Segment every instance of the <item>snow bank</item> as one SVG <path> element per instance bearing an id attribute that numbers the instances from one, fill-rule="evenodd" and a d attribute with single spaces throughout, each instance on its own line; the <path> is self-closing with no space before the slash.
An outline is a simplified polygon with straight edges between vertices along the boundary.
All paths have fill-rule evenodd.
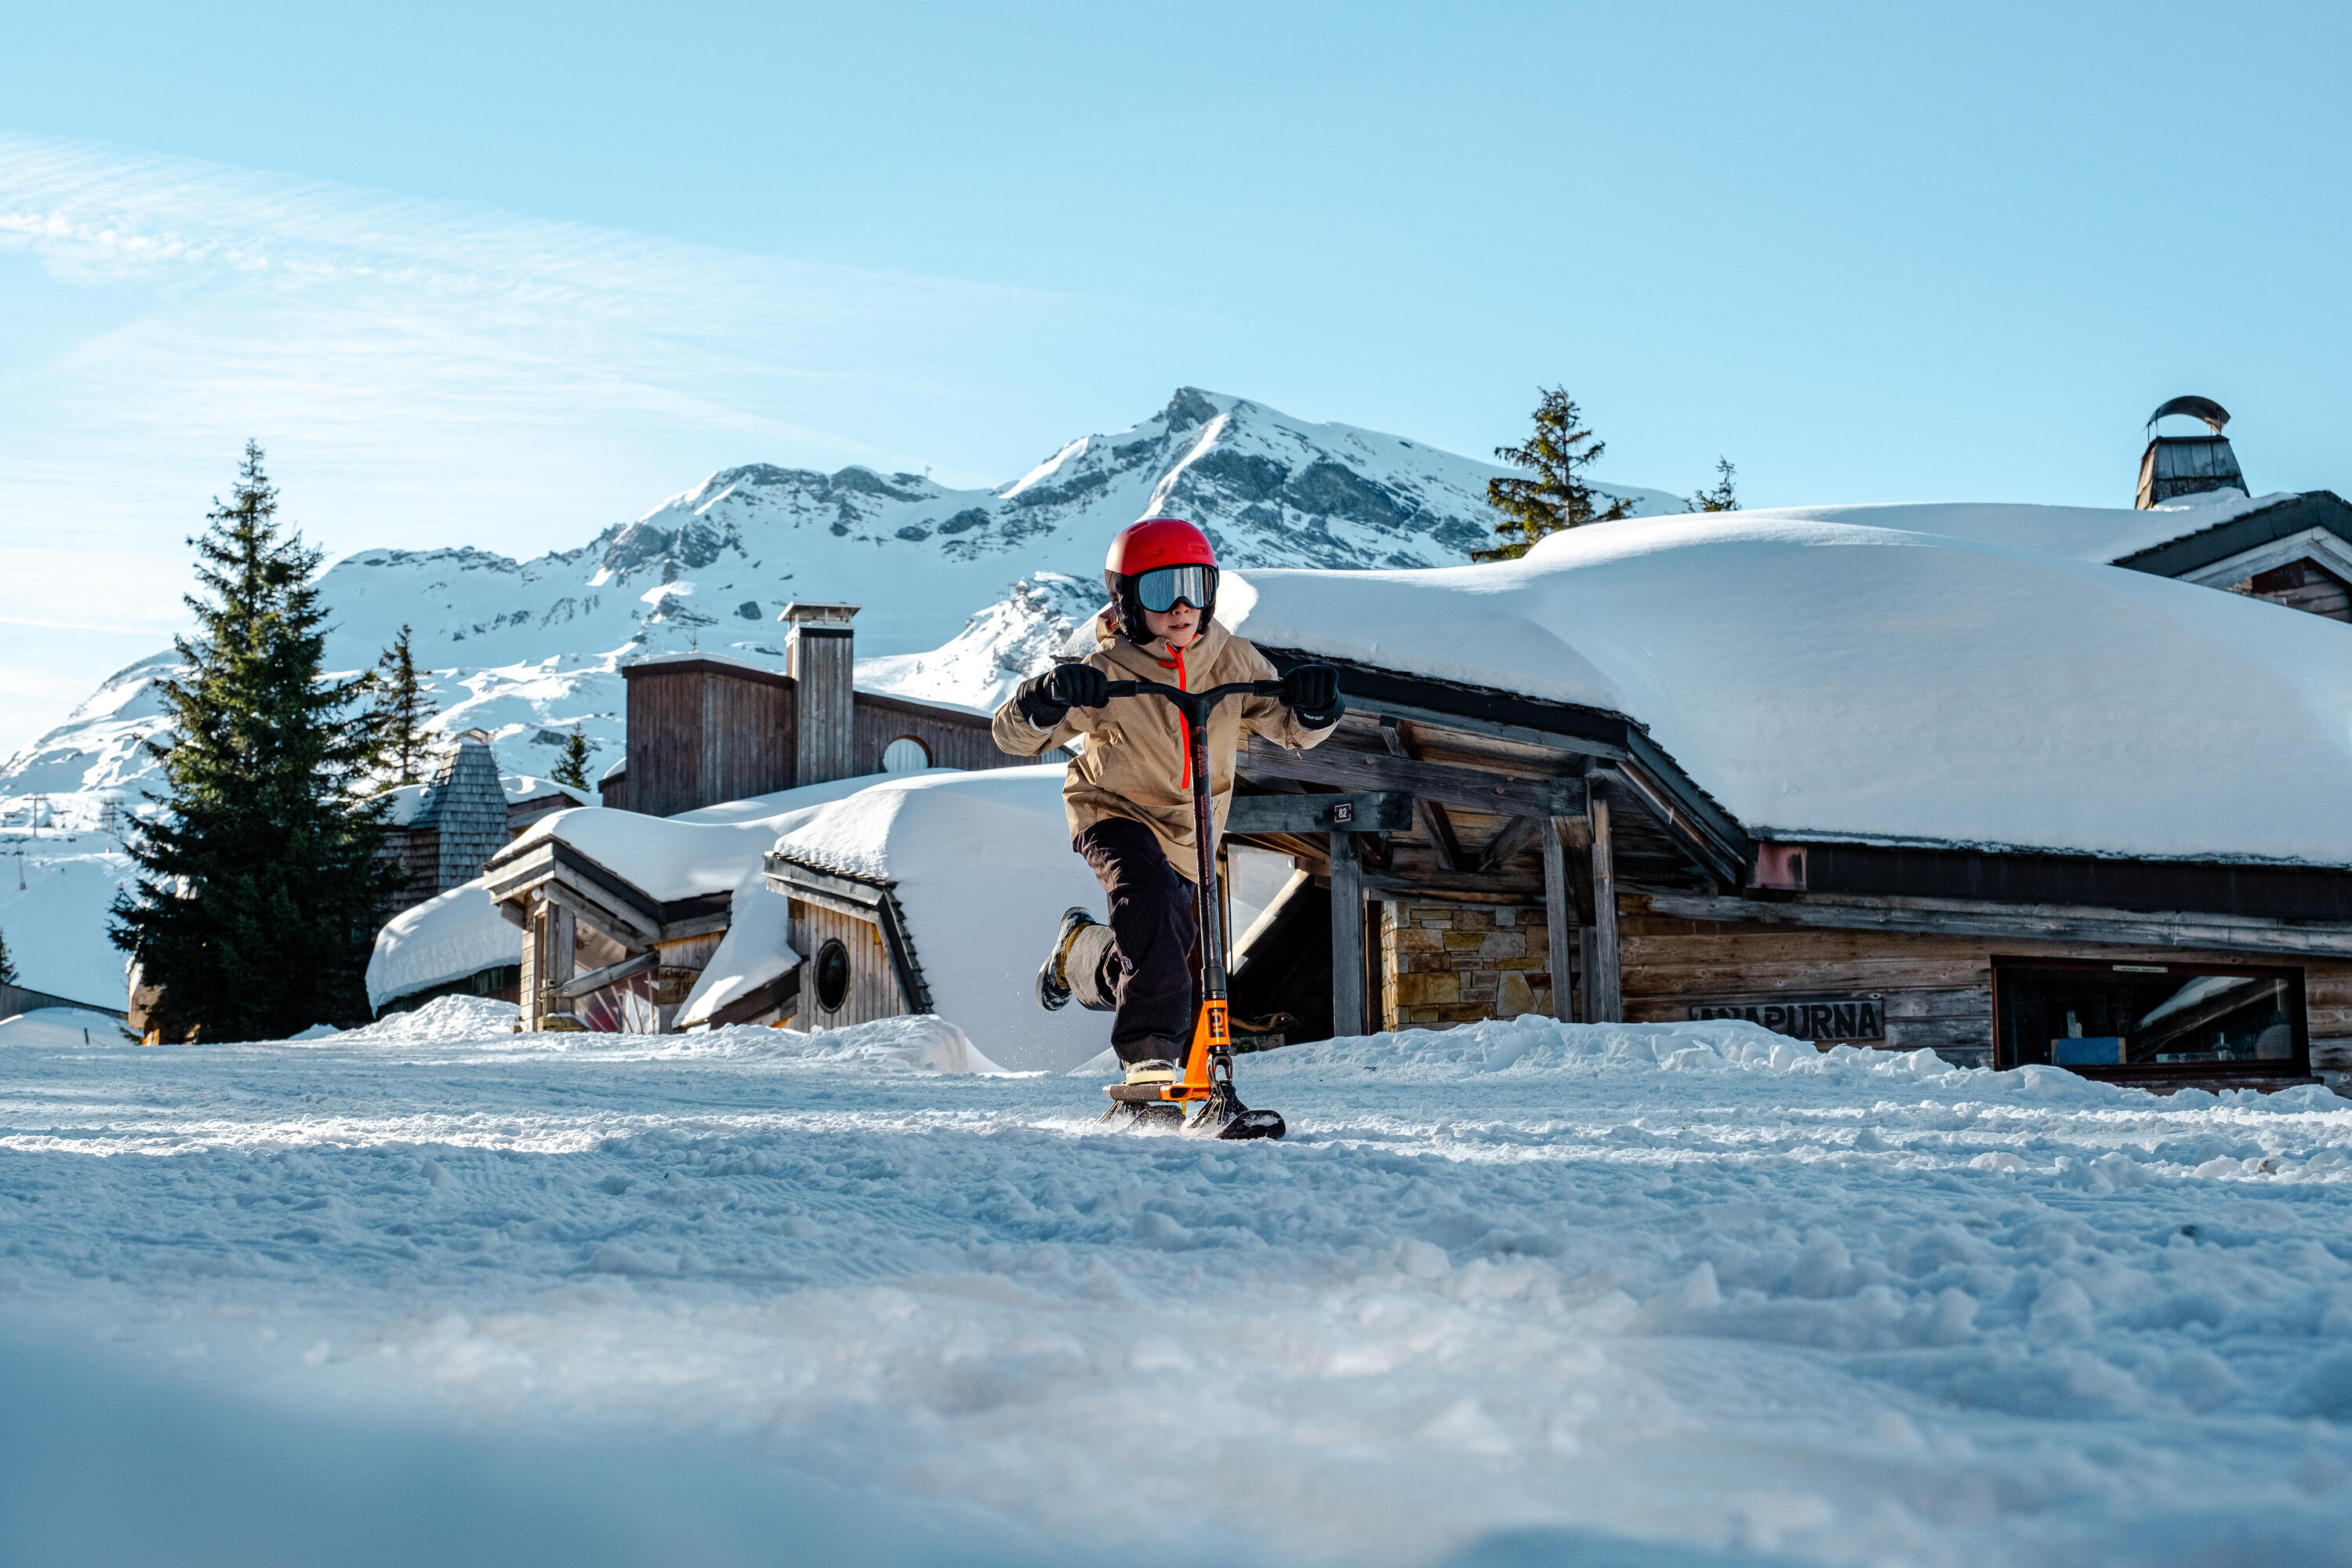
<path id="1" fill-rule="evenodd" d="M 0 1047 L 68 1047 L 82 1046 L 114 1046 L 131 1044 L 121 1019 L 95 1010 L 69 1007 L 51 1007 L 36 1009 L 0 1019 Z"/>
<path id="2" fill-rule="evenodd" d="M 517 1005 L 482 996 L 449 994 L 432 999 L 417 1008 L 388 1014 L 367 1026 L 320 1037 L 337 1046 L 458 1042 L 510 1036 L 521 1014 Z"/>
<path id="3" fill-rule="evenodd" d="M 931 1014 L 881 1019 L 833 1030 L 803 1031 L 740 1026 L 696 1037 L 697 1052 L 714 1050 L 739 1058 L 788 1059 L 805 1066 L 850 1068 L 865 1071 L 909 1071 L 953 1075 L 1003 1076 L 1006 1071 L 981 1051 L 957 1025 Z"/>
<path id="4" fill-rule="evenodd" d="M 936 1012 L 960 1025 L 984 1054 L 1013 1070 L 1066 1069 L 1097 1054 L 1108 1037 L 1108 1016 L 1075 1007 L 1046 1014 L 1034 1004 L 1034 972 L 1068 905 L 1100 909 L 1100 891 L 1084 863 L 1072 852 L 1061 796 L 1063 767 L 1043 765 L 964 773 L 919 775 L 882 783 L 816 813 L 774 843 L 779 853 L 864 878 L 893 880 Z"/>
<path id="5" fill-rule="evenodd" d="M 527 1563 L 611 1568 L 664 1561 L 740 1568 L 778 1561 L 778 1542 L 789 1542 L 794 1561 L 874 1563 L 889 1567 L 1087 1562 L 970 1510 L 897 1501 L 883 1510 L 859 1492 L 759 1466 L 716 1442 L 636 1434 L 620 1463 L 609 1440 L 572 1436 L 466 1435 L 347 1413 L 295 1413 L 205 1392 L 42 1346 L 0 1343 L 0 1502 L 11 1561 L 21 1564 L 197 1563 L 338 1563 L 349 1568 L 513 1568 Z"/>
<path id="6" fill-rule="evenodd" d="M 1553 534 L 1519 561 L 1446 569 L 1358 573 L 1271 571 L 1232 574 L 1219 614 L 1256 641 L 1631 715 L 1753 834 L 2155 857 L 2227 858 L 2352 866 L 2352 641 L 2337 625 L 2221 592 L 2051 554 L 1880 527 L 1733 513 L 1709 518 L 1628 521 Z"/>
<path id="7" fill-rule="evenodd" d="M 2338 1562 L 2352 1518 L 2352 1104 L 2316 1094 L 2158 1098 L 2044 1069 L 1953 1072 L 1928 1056 L 1815 1051 L 1741 1023 L 1572 1026 L 1537 1018 L 1292 1047 L 1240 1061 L 1242 1092 L 1291 1121 L 1282 1143 L 1227 1145 L 1105 1131 L 1096 1087 L 1049 1075 L 940 1077 L 957 1035 L 940 1019 L 897 1019 L 821 1036 L 742 1026 L 674 1037 L 485 1034 L 456 1042 L 0 1051 L 0 1210 L 9 1214 L 0 1318 L 0 1513 L 14 1556 L 39 1562 L 579 1561 L 635 1560 L 739 1562 L 708 1532 L 754 1518 L 752 1559 L 890 1560 L 792 1514 L 803 1473 L 861 1489 L 860 1518 L 898 1523 L 959 1502 L 1046 1537 L 1045 1561 L 1425 1563 L 2294 1563 Z"/>
<path id="8" fill-rule="evenodd" d="M 1531 1014 L 1437 1030 L 1414 1029 L 1319 1041 L 1248 1056 L 1248 1072 L 1274 1078 L 1318 1075 L 1331 1070 L 1372 1072 L 1396 1082 L 1454 1083 L 1492 1075 L 1588 1077 L 1603 1068 L 1673 1073 L 1761 1072 L 1816 1079 L 1862 1090 L 1874 1085 L 1924 1085 L 1979 1098 L 2018 1099 L 2050 1106 L 2090 1107 L 2164 1103 L 2168 1098 L 2137 1088 L 2097 1081 L 2061 1068 L 2035 1065 L 2007 1070 L 1955 1068 L 1927 1048 L 1903 1053 L 1845 1046 L 1822 1050 L 1741 1019 L 1654 1024 L 1570 1024 Z M 2352 1116 L 2352 1102 L 2314 1084 L 2272 1095 L 2248 1089 L 2174 1101 L 2208 1106 L 2225 1103 L 2262 1110 L 2340 1110 Z"/>

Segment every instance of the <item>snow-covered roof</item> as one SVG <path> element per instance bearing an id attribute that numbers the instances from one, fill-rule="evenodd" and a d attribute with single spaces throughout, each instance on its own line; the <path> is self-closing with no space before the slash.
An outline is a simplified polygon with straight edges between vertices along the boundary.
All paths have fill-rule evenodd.
<path id="1" fill-rule="evenodd" d="M 664 819 L 593 805 L 551 813 L 535 822 L 500 854 L 508 857 L 548 838 L 560 839 L 662 903 L 718 892 L 731 893 L 730 931 L 681 1015 L 681 1022 L 694 1021 L 782 973 L 798 960 L 782 942 L 781 919 L 765 887 L 761 858 L 777 836 L 803 822 L 814 808 L 873 784 L 871 775 L 790 789 Z M 483 882 L 478 879 L 399 914 L 379 933 L 365 978 L 372 1005 L 518 961 L 520 939 L 517 929 L 499 915 Z M 773 952 L 762 945 L 765 932 L 777 936 Z"/>
<path id="2" fill-rule="evenodd" d="M 556 797 L 566 797 L 580 805 L 594 804 L 589 791 L 562 784 L 551 778 L 528 774 L 508 773 L 501 776 L 501 784 L 509 806 Z"/>
<path id="3" fill-rule="evenodd" d="M 1365 573 L 1267 571 L 1231 574 L 1219 616 L 1255 641 L 1631 716 L 1754 835 L 2102 854 L 2352 865 L 2352 636 L 2339 624 L 2225 593 L 2064 556 L 1936 534 L 1769 513 L 1730 513 L 1592 526 L 1548 537 L 1521 561 L 1456 568 Z"/>
<path id="4" fill-rule="evenodd" d="M 1925 533 L 2110 563 L 2160 544 L 2198 533 L 2240 516 L 2294 499 L 2289 491 L 2251 498 L 2234 488 L 2179 498 L 2155 509 L 2074 507 L 2021 503 L 1949 502 L 1850 504 L 1761 509 L 1737 514 L 1757 521 L 1836 522 Z M 1694 527 L 1714 514 L 1691 514 L 1673 521 Z M 1611 529 L 1625 524 L 1593 525 Z"/>
<path id="5" fill-rule="evenodd" d="M 1067 1069 L 1100 1052 L 1108 1038 L 1108 1018 L 1076 1007 L 1045 1014 L 1034 1002 L 1034 975 L 1066 907 L 1076 904 L 1101 910 L 1101 893 L 1082 860 L 1073 853 L 1061 794 L 1065 769 L 1057 764 L 960 773 L 940 771 L 890 779 L 814 812 L 775 841 L 776 852 L 814 866 L 872 880 L 892 881 L 936 1011 L 959 1025 L 983 1054 L 1010 1070 Z"/>
<path id="6" fill-rule="evenodd" d="M 398 913 L 377 935 L 363 979 L 372 1009 L 394 998 L 464 979 L 484 970 L 519 963 L 520 934 L 499 912 L 483 882 L 478 879 L 458 886 Z"/>

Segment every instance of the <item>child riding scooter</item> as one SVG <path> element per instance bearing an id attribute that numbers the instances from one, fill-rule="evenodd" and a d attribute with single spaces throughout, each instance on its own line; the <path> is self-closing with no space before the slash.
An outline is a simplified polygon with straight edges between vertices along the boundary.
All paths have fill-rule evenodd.
<path id="1" fill-rule="evenodd" d="M 1110 1038 L 1128 1086 L 1173 1085 L 1194 1027 L 1195 884 L 1213 858 L 1233 792 L 1234 760 L 1244 731 L 1292 748 L 1311 747 L 1328 736 L 1344 711 L 1332 668 L 1305 665 L 1282 679 L 1255 647 L 1212 619 L 1219 574 L 1210 541 L 1189 521 L 1163 517 L 1132 524 L 1111 542 L 1104 578 L 1113 602 L 1096 622 L 1096 651 L 1026 680 L 993 717 L 993 739 L 1008 753 L 1032 756 L 1085 735 L 1085 748 L 1069 765 L 1064 792 L 1074 849 L 1087 859 L 1109 900 L 1107 928 L 1082 909 L 1069 910 L 1037 978 L 1040 1003 L 1052 1009 L 1075 996 L 1087 1007 L 1115 1012 Z M 1187 694 L 1245 683 L 1256 688 L 1207 711 L 1204 728 L 1144 687 L 1172 687 Z M 1195 810 L 1195 770 L 1205 770 L 1213 812 Z M 1198 824 L 1212 816 L 1211 842 L 1202 846 Z"/>

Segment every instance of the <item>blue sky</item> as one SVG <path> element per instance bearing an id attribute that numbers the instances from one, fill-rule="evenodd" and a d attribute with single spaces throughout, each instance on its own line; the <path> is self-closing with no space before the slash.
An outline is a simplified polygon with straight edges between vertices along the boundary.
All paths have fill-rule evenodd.
<path id="1" fill-rule="evenodd" d="M 31 593 L 0 607 L 0 750 L 22 742 L 176 625 L 189 533 L 250 433 L 268 445 L 293 517 L 329 548 L 469 542 L 520 554 L 573 543 L 730 462 L 929 468 L 951 483 L 1009 479 L 1073 436 L 1131 424 L 1187 382 L 1476 454 L 1520 436 L 1538 384 L 1566 383 L 1608 444 L 1608 476 L 1687 491 L 1729 455 L 1749 504 L 1954 498 L 2127 504 L 2146 412 L 2183 390 L 2219 397 L 2257 489 L 2345 487 L 2347 160 L 2338 77 L 2352 27 L 2340 6 L 456 6 L 425 2 L 363 16 L 306 5 L 17 8 L 0 113 L 0 547 Z"/>

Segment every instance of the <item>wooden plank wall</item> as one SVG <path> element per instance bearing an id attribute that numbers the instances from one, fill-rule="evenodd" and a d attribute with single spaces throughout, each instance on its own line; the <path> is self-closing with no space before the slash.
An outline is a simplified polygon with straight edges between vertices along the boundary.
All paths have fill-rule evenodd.
<path id="1" fill-rule="evenodd" d="M 908 1010 L 878 926 L 859 918 L 800 899 L 793 899 L 790 910 L 791 946 L 803 958 L 799 1009 L 793 1022 L 795 1028 L 811 1029 L 835 1027 L 904 1015 Z M 851 984 L 842 1009 L 825 1013 L 818 1002 L 815 969 L 817 955 L 827 940 L 841 940 L 851 962 Z"/>
<path id="2" fill-rule="evenodd" d="M 793 782 L 792 688 L 784 681 L 684 665 L 635 667 L 627 676 L 628 808 L 648 815 L 665 816 L 789 787 Z"/>
<path id="3" fill-rule="evenodd" d="M 1625 1017 L 1633 1022 L 1681 1022 L 1692 1004 L 1782 994 L 1877 993 L 1885 996 L 1887 1049 L 1934 1048 L 1962 1065 L 1990 1065 L 1992 1046 L 1991 959 L 2004 957 L 2300 967 L 2305 973 L 2309 1034 L 2315 1047 L 2330 1040 L 2352 1039 L 2352 961 L 2284 958 L 2246 953 L 1979 937 L 1822 930 L 1668 919 L 1649 914 L 1645 898 L 1629 894 L 1619 899 Z"/>
<path id="4" fill-rule="evenodd" d="M 2305 557 L 2229 585 L 2227 591 L 2245 595 L 2297 610 L 2342 622 L 2352 622 L 2352 590 L 2334 574 Z"/>
<path id="5" fill-rule="evenodd" d="M 898 701 L 873 694 L 859 693 L 855 702 L 853 755 L 854 770 L 858 775 L 881 772 L 883 753 L 893 741 L 908 736 L 923 743 L 934 766 L 976 770 L 1024 765 L 1061 757 L 1058 751 L 1045 758 L 1013 756 L 998 750 L 992 737 L 988 717 Z"/>

